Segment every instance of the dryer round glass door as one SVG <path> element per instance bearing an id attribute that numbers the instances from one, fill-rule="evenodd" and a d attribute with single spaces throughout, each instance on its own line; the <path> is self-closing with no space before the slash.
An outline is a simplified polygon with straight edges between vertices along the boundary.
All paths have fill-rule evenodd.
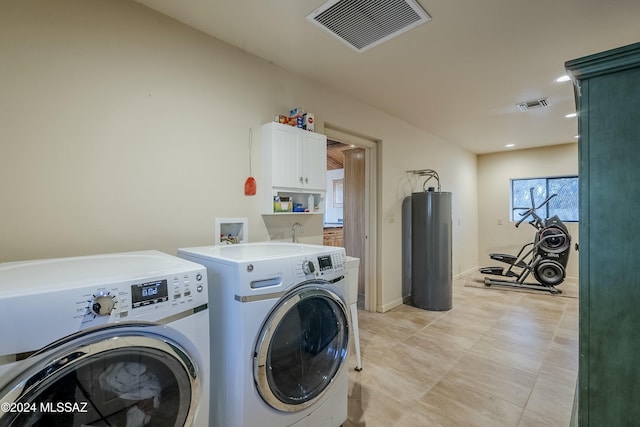
<path id="1" fill-rule="evenodd" d="M 199 380 L 196 366 L 179 344 L 156 333 L 159 328 L 152 325 L 129 327 L 114 324 L 97 331 L 79 333 L 50 345 L 23 361 L 21 372 L 0 390 L 0 426 L 140 426 L 147 425 L 180 426 L 189 425 L 199 390 Z"/>
<path id="2" fill-rule="evenodd" d="M 348 350 L 349 328 L 349 319 L 346 305 L 335 287 L 326 282 L 313 282 L 298 287 L 284 296 L 271 312 L 261 330 L 254 355 L 254 376 L 258 390 L 264 401 L 274 408 L 286 412 L 300 411 L 314 404 L 328 391 L 333 380 L 344 365 Z"/>

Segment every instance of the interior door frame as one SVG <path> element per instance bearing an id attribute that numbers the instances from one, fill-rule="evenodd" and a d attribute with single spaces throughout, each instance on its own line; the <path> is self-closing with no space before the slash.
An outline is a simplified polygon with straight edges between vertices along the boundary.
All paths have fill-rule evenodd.
<path id="1" fill-rule="evenodd" d="M 365 291 L 364 306 L 365 311 L 376 311 L 378 298 L 381 291 L 378 281 L 378 271 L 380 251 L 378 244 L 378 187 L 378 175 L 377 171 L 380 167 L 381 156 L 379 154 L 380 140 L 353 132 L 325 122 L 324 132 L 327 138 L 342 143 L 356 146 L 365 150 L 365 228 L 366 232 L 364 253 L 366 258 L 360 261 L 364 266 L 364 287 Z"/>

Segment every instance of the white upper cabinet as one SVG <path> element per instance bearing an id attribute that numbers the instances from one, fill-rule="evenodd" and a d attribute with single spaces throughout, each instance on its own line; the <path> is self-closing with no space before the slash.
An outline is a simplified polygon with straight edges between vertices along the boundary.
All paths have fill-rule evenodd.
<path id="1" fill-rule="evenodd" d="M 326 193 L 326 164 L 327 160 L 326 141 L 326 136 L 287 125 L 271 122 L 262 126 L 262 173 L 261 208 L 263 214 L 287 213 L 282 211 L 287 205 L 290 213 L 324 213 L 324 200 Z M 284 205 L 277 206 L 273 204 L 277 200 L 288 200 Z M 297 206 L 298 212 L 292 209 Z"/>
<path id="2" fill-rule="evenodd" d="M 270 182 L 270 187 L 303 190 L 307 191 L 311 190 L 326 191 L 326 136 L 283 124 L 273 122 L 262 125 L 262 140 L 263 176 L 266 183 Z"/>
<path id="3" fill-rule="evenodd" d="M 301 158 L 302 172 L 301 176 L 304 178 L 303 188 L 310 189 L 314 189 L 326 191 L 327 140 L 325 135 L 315 133 L 307 131 L 303 131 Z"/>

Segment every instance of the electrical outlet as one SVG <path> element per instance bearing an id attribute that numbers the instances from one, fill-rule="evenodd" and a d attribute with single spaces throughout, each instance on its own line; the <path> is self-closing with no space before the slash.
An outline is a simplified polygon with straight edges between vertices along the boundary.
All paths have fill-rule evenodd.
<path id="1" fill-rule="evenodd" d="M 499 226 L 503 225 L 503 221 L 500 217 L 498 220 L 497 218 L 497 225 L 499 225 Z"/>
<path id="2" fill-rule="evenodd" d="M 388 217 L 388 222 L 391 223 L 395 223 L 395 217 L 394 213 L 390 213 Z"/>

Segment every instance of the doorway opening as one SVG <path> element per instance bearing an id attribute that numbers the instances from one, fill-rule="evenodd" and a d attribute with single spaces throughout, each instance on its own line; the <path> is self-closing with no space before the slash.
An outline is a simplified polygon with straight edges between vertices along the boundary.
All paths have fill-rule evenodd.
<path id="1" fill-rule="evenodd" d="M 325 124 L 325 133 L 327 137 L 327 192 L 324 223 L 323 241 L 325 245 L 345 247 L 346 255 L 360 259 L 358 281 L 358 306 L 368 311 L 375 311 L 377 299 L 376 261 L 378 252 L 376 245 L 377 216 L 376 199 L 377 186 L 375 169 L 377 164 L 376 160 L 377 144 L 375 140 L 354 135 Z"/>
<path id="2" fill-rule="evenodd" d="M 344 219 L 344 151 L 352 149 L 350 145 L 333 140 L 327 138 L 327 188 L 325 212 L 323 222 L 323 245 L 330 246 L 344 247 L 343 235 Z"/>

